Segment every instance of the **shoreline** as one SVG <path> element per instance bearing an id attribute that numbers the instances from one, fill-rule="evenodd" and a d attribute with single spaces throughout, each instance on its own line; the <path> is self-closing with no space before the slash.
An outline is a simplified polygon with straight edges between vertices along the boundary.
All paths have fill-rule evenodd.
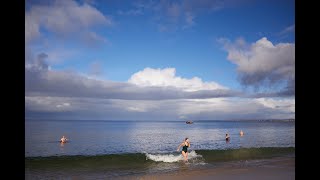
<path id="1" fill-rule="evenodd" d="M 192 179 L 207 180 L 214 179 L 231 180 L 235 179 L 240 180 L 254 179 L 265 180 L 291 180 L 295 179 L 295 157 L 275 157 L 275 158 L 255 160 L 252 160 L 233 162 L 220 163 L 216 166 L 207 166 L 203 168 L 186 170 L 172 172 L 166 173 L 148 174 L 140 175 L 132 175 L 116 178 L 120 180 L 130 179 L 141 180 L 151 179 L 156 180 L 165 180 L 169 179 L 187 180 Z"/>
<path id="2" fill-rule="evenodd" d="M 25 158 L 25 179 L 48 179 L 52 178 L 61 179 L 65 178 L 74 179 L 133 179 L 137 180 L 148 179 L 157 179 L 161 180 L 168 179 L 201 179 L 205 180 L 212 179 L 238 179 L 280 180 L 295 179 L 295 147 L 279 148 L 268 148 L 249 148 L 221 150 L 198 150 L 199 155 L 194 152 L 193 157 L 186 164 L 182 161 L 175 161 L 181 155 L 163 154 L 156 154 L 155 157 L 148 157 L 148 154 L 135 153 L 129 154 L 113 154 L 89 156 L 84 156 L 80 155 L 74 156 L 58 156 Z M 169 159 L 174 161 L 162 162 Z"/>

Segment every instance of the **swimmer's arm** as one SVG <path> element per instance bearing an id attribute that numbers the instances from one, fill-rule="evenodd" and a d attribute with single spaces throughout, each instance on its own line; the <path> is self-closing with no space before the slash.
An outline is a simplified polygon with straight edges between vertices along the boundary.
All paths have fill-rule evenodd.
<path id="1" fill-rule="evenodd" d="M 180 147 L 184 144 L 182 143 L 178 146 L 177 151 L 179 151 Z"/>

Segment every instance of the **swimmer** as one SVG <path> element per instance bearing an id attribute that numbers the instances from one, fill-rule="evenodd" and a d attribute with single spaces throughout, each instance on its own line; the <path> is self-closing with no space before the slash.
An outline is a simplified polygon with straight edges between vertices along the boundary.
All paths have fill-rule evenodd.
<path id="1" fill-rule="evenodd" d="M 190 148 L 190 143 L 188 138 L 185 138 L 184 142 L 183 142 L 178 146 L 177 150 L 178 152 L 180 148 L 182 145 L 182 150 L 181 152 L 184 158 L 184 161 L 188 161 L 188 152 L 187 150 L 189 146 Z"/>

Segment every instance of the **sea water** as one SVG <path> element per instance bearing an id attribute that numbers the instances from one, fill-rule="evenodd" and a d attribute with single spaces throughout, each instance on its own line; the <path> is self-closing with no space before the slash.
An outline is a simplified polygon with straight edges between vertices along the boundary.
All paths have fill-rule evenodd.
<path id="1" fill-rule="evenodd" d="M 152 173 L 174 171 L 185 167 L 181 152 L 177 152 L 177 148 L 187 136 L 192 146 L 188 148 L 189 154 L 187 168 L 197 167 L 216 162 L 231 160 L 242 160 L 265 157 L 279 153 L 294 152 L 295 142 L 295 121 L 196 121 L 192 124 L 187 124 L 183 121 L 108 121 L 86 120 L 25 120 L 25 139 L 26 175 L 27 179 L 59 177 L 66 177 L 66 173 L 71 177 L 76 177 L 79 173 L 88 176 L 93 176 L 87 178 L 108 178 L 139 173 Z M 64 135 L 70 140 L 63 145 L 58 141 Z M 227 132 L 230 136 L 230 141 L 224 140 Z M 240 137 L 240 129 L 245 133 Z"/>
<path id="2" fill-rule="evenodd" d="M 182 121 L 159 121 L 155 122 L 149 121 L 116 121 L 72 120 L 60 121 L 54 120 L 26 120 L 25 125 L 25 157 L 46 156 L 77 155 L 122 154 L 120 153 L 168 153 L 176 151 L 179 144 L 183 142 L 184 138 L 188 137 L 191 143 L 189 150 L 210 149 L 225 149 L 245 147 L 295 147 L 295 126 L 294 122 L 286 121 L 202 121 L 191 124 L 187 124 Z M 59 141 L 63 135 L 69 139 L 69 143 L 60 144 Z M 230 141 L 226 143 L 225 136 L 227 132 L 230 136 Z M 239 135 L 240 130 L 244 131 L 244 136 Z"/>

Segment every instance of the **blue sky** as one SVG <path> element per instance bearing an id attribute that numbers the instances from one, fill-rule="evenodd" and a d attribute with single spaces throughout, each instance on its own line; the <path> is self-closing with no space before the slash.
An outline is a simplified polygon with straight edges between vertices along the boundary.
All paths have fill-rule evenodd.
<path id="1" fill-rule="evenodd" d="M 157 119 L 158 114 L 165 114 L 165 119 L 181 119 L 192 118 L 196 119 L 279 118 L 294 118 L 295 110 L 294 86 L 295 76 L 295 2 L 288 0 L 277 1 L 273 0 L 265 1 L 244 0 L 236 1 L 228 0 L 212 1 L 208 0 L 164 1 L 99 1 L 95 0 L 71 1 L 30 1 L 26 2 L 25 14 L 26 58 L 26 117 L 50 118 L 54 117 L 63 118 L 108 119 Z M 235 102 L 242 106 L 249 106 L 245 113 L 236 111 L 237 107 L 233 107 Z M 168 110 L 161 104 L 169 100 L 177 111 Z M 190 104 L 190 108 L 199 110 L 192 112 L 181 107 L 186 101 Z M 85 107 L 97 106 L 101 111 L 91 111 Z M 203 107 L 197 103 L 203 101 L 209 105 Z M 67 84 L 60 88 L 59 84 Z M 57 110 L 52 110 L 51 106 Z"/>

